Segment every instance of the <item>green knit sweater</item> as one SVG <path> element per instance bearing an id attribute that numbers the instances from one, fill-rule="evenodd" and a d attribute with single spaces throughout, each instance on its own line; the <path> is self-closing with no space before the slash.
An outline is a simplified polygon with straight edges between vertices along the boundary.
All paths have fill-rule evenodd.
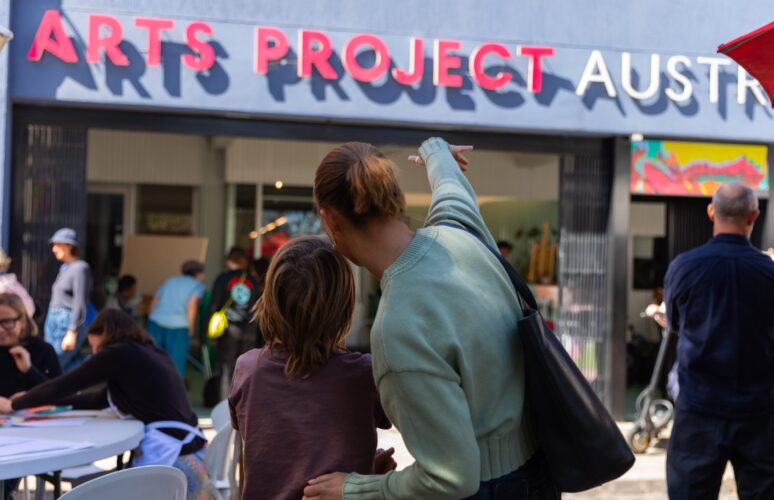
<path id="1" fill-rule="evenodd" d="M 426 164 L 433 198 L 426 224 L 394 264 L 385 272 L 381 281 L 383 293 L 371 335 L 374 376 L 386 414 L 397 427 L 416 462 L 404 470 L 383 475 L 349 474 L 344 485 L 344 498 L 397 499 L 463 498 L 477 492 L 480 482 L 503 476 L 525 464 L 537 447 L 523 420 L 524 390 L 523 354 L 516 330 L 520 312 L 512 285 L 498 261 L 476 238 L 465 231 L 437 225 L 446 221 L 474 228 L 484 235 L 491 246 L 496 245 L 480 214 L 473 189 L 453 159 L 447 143 L 435 137 L 423 143 L 419 151 Z"/>

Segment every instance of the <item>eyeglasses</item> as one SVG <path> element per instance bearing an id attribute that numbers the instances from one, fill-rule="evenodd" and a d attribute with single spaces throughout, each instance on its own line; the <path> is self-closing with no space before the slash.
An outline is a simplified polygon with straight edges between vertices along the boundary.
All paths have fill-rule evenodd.
<path id="1" fill-rule="evenodd" d="M 1 327 L 6 330 L 9 330 L 15 327 L 17 322 L 21 320 L 21 315 L 18 316 L 14 318 L 4 318 L 0 319 L 0 327 Z"/>

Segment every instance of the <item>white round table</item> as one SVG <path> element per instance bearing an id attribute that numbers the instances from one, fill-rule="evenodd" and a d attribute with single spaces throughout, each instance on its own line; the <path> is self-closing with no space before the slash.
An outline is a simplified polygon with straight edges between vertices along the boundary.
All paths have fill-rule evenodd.
<path id="1" fill-rule="evenodd" d="M 8 479 L 60 471 L 67 468 L 84 465 L 99 460 L 119 455 L 138 446 L 143 437 L 144 427 L 142 422 L 135 420 L 124 420 L 105 418 L 94 418 L 82 425 L 71 427 L 33 428 L 15 427 L 0 428 L 0 436 L 10 436 L 92 443 L 91 447 L 75 450 L 38 455 L 28 458 L 21 458 L 10 463 L 0 463 L 0 488 L 4 479 Z"/>

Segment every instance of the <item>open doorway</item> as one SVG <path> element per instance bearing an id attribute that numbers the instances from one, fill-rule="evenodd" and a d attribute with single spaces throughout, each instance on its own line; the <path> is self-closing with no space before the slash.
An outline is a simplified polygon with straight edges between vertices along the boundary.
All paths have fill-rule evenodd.
<path id="1" fill-rule="evenodd" d="M 119 186 L 89 185 L 87 200 L 87 233 L 85 253 L 93 273 L 94 283 L 91 300 L 99 310 L 103 307 L 108 296 L 115 291 L 121 262 L 125 237 L 132 226 L 131 215 L 131 205 L 132 191 L 129 186 Z"/>

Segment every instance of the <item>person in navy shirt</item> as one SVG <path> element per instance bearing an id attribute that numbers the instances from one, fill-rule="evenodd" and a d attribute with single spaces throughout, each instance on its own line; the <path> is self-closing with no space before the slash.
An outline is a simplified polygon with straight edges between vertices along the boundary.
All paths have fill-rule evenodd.
<path id="1" fill-rule="evenodd" d="M 680 255 L 671 263 L 665 279 L 665 301 L 670 327 L 678 333 L 679 392 L 675 419 L 667 456 L 667 481 L 670 500 L 717 498 L 727 461 L 733 465 L 740 499 L 774 499 L 774 263 L 770 257 L 752 246 L 749 239 L 760 212 L 754 190 L 737 183 L 721 185 L 708 208 L 708 215 L 714 226 L 714 237 L 705 245 Z"/>

